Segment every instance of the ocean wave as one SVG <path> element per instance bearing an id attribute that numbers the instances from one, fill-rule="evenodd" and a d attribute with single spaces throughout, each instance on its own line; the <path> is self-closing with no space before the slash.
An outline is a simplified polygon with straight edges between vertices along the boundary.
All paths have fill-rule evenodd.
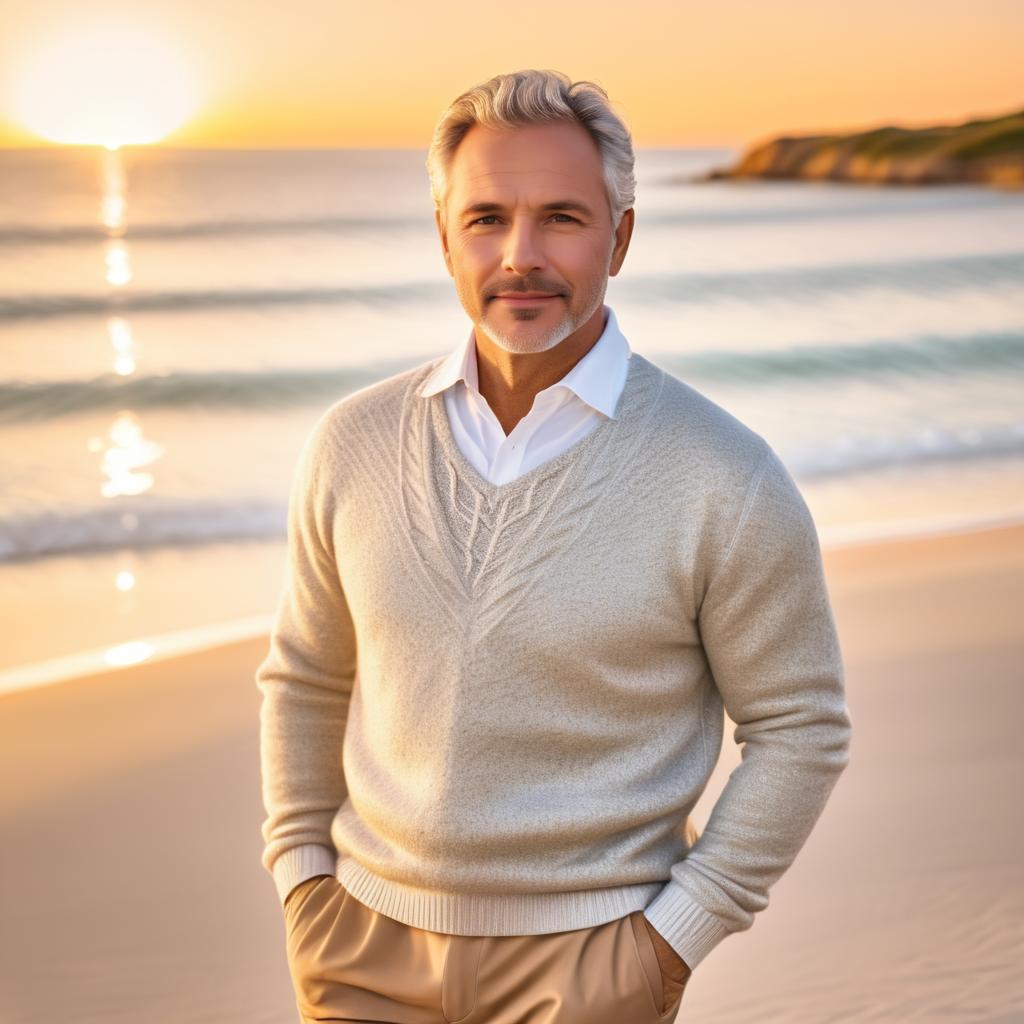
<path id="1" fill-rule="evenodd" d="M 785 461 L 799 479 L 807 482 L 866 473 L 889 472 L 912 468 L 996 458 L 1017 458 L 1024 455 L 1024 418 L 1017 422 L 986 427 L 951 428 L 927 425 L 904 437 L 842 437 L 820 446 L 789 449 L 785 455 Z"/>
<path id="2" fill-rule="evenodd" d="M 239 218 L 186 222 L 127 224 L 123 232 L 113 233 L 102 224 L 0 225 L 0 246 L 29 245 L 59 245 L 104 242 L 114 237 L 125 242 L 136 240 L 170 240 L 196 238 L 295 235 L 322 233 L 344 235 L 364 233 L 397 232 L 434 227 L 432 218 L 427 212 L 423 217 L 385 218 L 361 216 L 273 218 Z"/>
<path id="3" fill-rule="evenodd" d="M 59 555 L 87 555 L 106 551 L 285 539 L 287 522 L 287 501 L 203 500 L 163 499 L 153 494 L 141 496 L 125 496 L 97 507 L 26 513 L 0 520 L 0 563 L 17 562 Z M 1024 457 L 1024 421 L 1015 425 L 972 431 L 925 429 L 901 439 L 840 439 L 817 448 L 779 452 L 799 483 L 869 472 L 889 472 L 935 464 L 1004 457 Z"/>
<path id="4" fill-rule="evenodd" d="M 637 219 L 646 228 L 670 228 L 705 225 L 803 221 L 944 214 L 961 210 L 1019 208 L 1018 199 L 980 188 L 898 196 L 881 192 L 878 197 L 852 196 L 847 189 L 823 193 L 820 205 L 813 202 L 814 192 L 808 193 L 806 184 L 800 184 L 801 206 L 775 202 L 760 206 L 731 205 L 718 208 L 697 207 L 673 210 L 637 208 Z M 361 215 L 274 217 L 245 216 L 177 222 L 129 222 L 115 236 L 122 240 L 187 240 L 192 238 L 245 237 L 318 234 L 352 235 L 434 230 L 433 216 L 428 205 L 420 215 L 382 217 Z M 44 225 L 0 223 L 0 246 L 96 244 L 112 238 L 111 230 L 99 223 L 61 223 Z M 651 183 L 665 187 L 684 183 L 669 176 Z"/>
<path id="5" fill-rule="evenodd" d="M 80 381 L 9 382 L 0 384 L 0 423 L 38 421 L 106 409 L 172 409 L 200 406 L 206 411 L 214 408 L 247 409 L 301 407 L 335 396 L 341 396 L 404 369 L 407 360 L 358 367 L 261 372 L 227 371 L 192 372 L 184 371 L 125 377 L 111 373 Z"/>
<path id="6" fill-rule="evenodd" d="M 188 407 L 246 409 L 300 407 L 333 396 L 340 396 L 410 367 L 414 363 L 406 359 L 355 367 L 298 369 L 255 372 L 218 370 L 206 372 L 177 371 L 153 375 L 122 376 L 109 373 L 89 379 L 0 383 L 0 423 L 38 421 L 106 409 L 174 409 Z M 856 344 L 803 346 L 771 351 L 706 351 L 685 355 L 652 353 L 651 360 L 671 373 L 698 386 L 704 381 L 754 386 L 784 381 L 833 380 L 838 382 L 911 376 L 916 380 L 973 372 L 1024 371 L 1024 331 L 1020 332 L 980 332 L 959 336 L 924 336 L 910 339 L 870 341 Z"/>
<path id="7" fill-rule="evenodd" d="M 1024 331 L 991 331 L 952 336 L 924 335 L 907 339 L 867 341 L 842 345 L 832 344 L 802 345 L 780 350 L 758 351 L 705 351 L 686 355 L 666 354 L 653 359 L 671 372 L 688 379 L 751 385 L 785 380 L 802 381 L 817 379 L 872 379 L 910 375 L 919 380 L 923 375 L 940 376 L 972 371 L 991 371 L 1024 369 Z"/>
<path id="8" fill-rule="evenodd" d="M 641 304 L 698 305 L 720 300 L 759 301 L 787 299 L 803 301 L 830 294 L 848 294 L 873 287 L 898 293 L 945 295 L 959 289 L 989 290 L 999 285 L 1024 283 L 1024 252 L 1003 252 L 924 260 L 884 261 L 729 272 L 641 275 L 624 278 L 615 285 L 618 297 Z M 434 281 L 407 281 L 376 285 L 281 288 L 230 288 L 194 291 L 127 290 L 76 294 L 0 295 L 0 322 L 90 314 L 117 315 L 139 312 L 319 304 L 360 304 L 387 310 L 418 303 L 440 303 L 451 298 L 452 284 L 447 278 Z"/>
<path id="9" fill-rule="evenodd" d="M 233 288 L 198 291 L 122 291 L 105 294 L 43 294 L 26 297 L 0 295 L 0 322 L 90 314 L 123 315 L 128 313 L 158 311 L 167 312 L 226 308 L 316 304 L 320 303 L 364 305 L 385 308 L 417 302 L 435 302 L 450 295 L 450 284 L 440 282 L 410 282 L 375 286 L 282 288 L 268 289 Z"/>
<path id="10" fill-rule="evenodd" d="M 779 179 L 767 186 L 775 200 L 786 193 L 799 198 L 800 205 L 774 201 L 762 206 L 733 203 L 717 208 L 696 208 L 650 211 L 637 208 L 637 223 L 644 227 L 679 227 L 842 220 L 858 220 L 880 217 L 890 219 L 907 216 L 933 216 L 962 211 L 981 210 L 997 212 L 1004 208 L 1016 212 L 1020 210 L 1020 197 L 1013 193 L 1002 193 L 984 188 L 955 186 L 948 190 L 916 190 L 900 193 L 891 191 L 891 186 L 862 186 L 853 194 L 847 184 L 826 182 L 790 182 Z M 683 184 L 683 180 L 669 177 L 658 183 L 669 186 Z M 765 192 L 765 181 L 759 181 L 756 188 Z M 735 183 L 718 187 L 735 189 Z"/>
<path id="11" fill-rule="evenodd" d="M 287 504 L 262 502 L 162 499 L 154 495 L 125 497 L 99 507 L 27 513 L 0 520 L 0 563 L 67 554 L 86 555 L 103 551 L 273 539 L 284 537 L 287 521 Z"/>
<path id="12" fill-rule="evenodd" d="M 820 296 L 835 295 L 853 296 L 858 290 L 881 289 L 893 293 L 896 298 L 904 294 L 945 296 L 951 304 L 958 300 L 955 292 L 970 289 L 986 292 L 999 285 L 1024 283 L 1024 252 L 1014 251 L 917 260 L 877 261 L 778 268 L 758 268 L 746 271 L 633 276 L 622 280 L 617 286 L 619 293 L 633 302 L 648 304 L 703 304 L 710 301 L 735 300 L 761 303 L 765 301 L 810 301 Z"/>

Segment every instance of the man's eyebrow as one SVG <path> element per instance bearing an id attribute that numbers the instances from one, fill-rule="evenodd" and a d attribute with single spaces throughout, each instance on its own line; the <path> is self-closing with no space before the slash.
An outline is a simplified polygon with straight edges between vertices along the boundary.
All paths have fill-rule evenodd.
<path id="1" fill-rule="evenodd" d="M 585 204 L 577 200 L 568 199 L 545 203 L 539 209 L 543 212 L 549 212 L 565 210 L 573 210 L 589 217 L 594 217 L 593 211 Z M 503 208 L 500 203 L 481 201 L 466 206 L 461 213 L 461 217 L 474 213 L 489 213 L 500 212 Z"/>

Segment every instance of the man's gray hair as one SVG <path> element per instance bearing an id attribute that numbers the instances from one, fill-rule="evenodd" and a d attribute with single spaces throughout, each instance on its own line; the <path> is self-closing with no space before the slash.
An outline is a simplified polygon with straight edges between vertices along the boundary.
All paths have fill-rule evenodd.
<path id="1" fill-rule="evenodd" d="M 513 128 L 562 120 L 574 120 L 586 129 L 595 142 L 600 153 L 613 230 L 624 212 L 635 204 L 634 153 L 630 131 L 611 107 L 606 91 L 591 81 L 573 82 L 559 71 L 529 69 L 495 76 L 460 95 L 445 112 L 435 128 L 426 162 L 433 202 L 440 215 L 442 228 L 446 228 L 446 203 L 449 184 L 448 173 L 457 147 L 474 123 L 493 128 Z"/>

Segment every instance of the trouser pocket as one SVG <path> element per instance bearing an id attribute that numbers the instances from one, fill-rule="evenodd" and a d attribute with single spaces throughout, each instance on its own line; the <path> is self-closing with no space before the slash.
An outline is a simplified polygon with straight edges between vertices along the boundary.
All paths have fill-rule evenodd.
<path id="1" fill-rule="evenodd" d="M 643 911 L 635 911 L 629 915 L 633 932 L 637 954 L 645 975 L 653 1007 L 659 1018 L 668 1011 L 663 1010 L 663 978 L 654 943 L 644 919 Z"/>
<path id="2" fill-rule="evenodd" d="M 443 971 L 441 1001 L 444 1020 L 450 1024 L 455 1024 L 468 1016 L 476 1006 L 480 957 L 484 942 L 484 936 L 449 935 L 449 942 Z"/>

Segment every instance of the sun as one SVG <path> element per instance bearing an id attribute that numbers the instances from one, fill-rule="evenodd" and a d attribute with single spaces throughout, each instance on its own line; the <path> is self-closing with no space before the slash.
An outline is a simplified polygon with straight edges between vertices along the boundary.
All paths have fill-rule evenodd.
<path id="1" fill-rule="evenodd" d="M 159 141 L 191 117 L 197 105 L 196 86 L 187 61 L 170 43 L 145 29 L 123 26 L 92 26 L 58 37 L 26 59 L 14 77 L 10 112 L 30 131 L 53 142 L 105 146 L 109 149 Z"/>

